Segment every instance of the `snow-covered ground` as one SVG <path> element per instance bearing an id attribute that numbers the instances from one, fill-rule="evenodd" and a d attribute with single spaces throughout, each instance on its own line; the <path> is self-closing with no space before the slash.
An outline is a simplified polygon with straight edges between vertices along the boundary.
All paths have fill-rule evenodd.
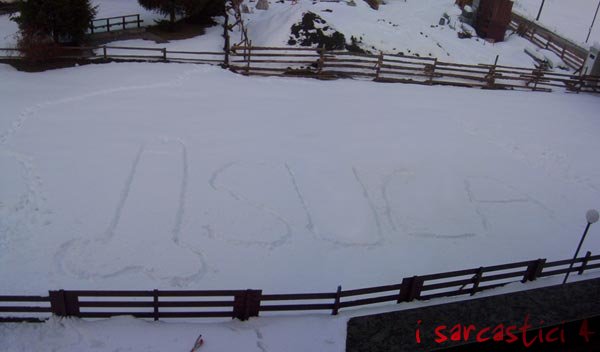
<path id="1" fill-rule="evenodd" d="M 513 92 L 377 83 L 347 80 L 325 82 L 305 79 L 248 78 L 211 66 L 178 64 L 112 63 L 33 73 L 21 73 L 4 64 L 0 68 L 0 294 L 46 294 L 48 289 L 232 289 L 259 288 L 268 293 L 333 291 L 339 283 L 346 289 L 395 283 L 407 276 L 538 258 L 563 259 L 570 257 L 585 224 L 585 210 L 600 206 L 600 165 L 596 163 L 600 128 L 598 97 L 585 94 Z M 60 351 L 101 350 L 162 351 L 188 349 L 199 332 L 207 337 L 206 351 L 343 351 L 346 321 L 350 316 L 378 311 L 367 309 L 330 316 L 278 317 L 209 324 L 152 323 L 123 318 L 97 322 L 66 320 L 39 325 L 0 324 L 0 350 L 15 351 L 53 349 Z M 432 32 L 411 41 L 423 49 L 440 47 L 428 41 L 435 36 L 461 60 L 470 55 L 483 62 L 499 45 L 476 49 L 481 43 L 446 37 L 442 29 L 429 27 Z M 270 11 L 253 14 L 250 35 L 269 44 L 288 38 L 281 33 L 256 34 L 257 23 L 279 25 L 279 4 L 273 3 Z M 217 26 L 202 37 L 167 44 L 181 48 L 208 48 L 219 45 L 220 31 Z M 340 30 L 375 33 L 379 28 L 361 17 L 356 26 L 340 21 Z M 600 226 L 594 225 L 582 250 L 598 251 Z M 0 39 L 15 28 L 6 16 L 0 16 Z M 336 11 L 318 13 L 333 22 L 335 14 L 357 8 L 332 4 Z M 99 12 L 104 16 L 130 13 L 123 0 L 113 12 Z M 401 6 L 419 7 L 418 1 L 385 5 L 401 14 Z M 422 9 L 416 28 L 427 18 L 440 16 Z M 495 292 L 504 292 L 532 286 L 518 284 Z M 403 32 L 395 27 L 385 39 Z M 523 50 L 509 39 L 510 50 Z"/>
<path id="2" fill-rule="evenodd" d="M 3 110 L 0 120 L 0 213 L 0 293 L 41 293 L 54 288 L 114 289 L 119 288 L 262 288 L 269 292 L 333 290 L 339 283 L 348 288 L 393 283 L 406 276 L 542 257 L 557 259 L 568 258 L 582 226 L 584 211 L 598 204 L 600 165 L 594 163 L 600 125 L 596 115 L 600 102 L 594 95 L 534 94 L 376 84 L 346 80 L 330 82 L 296 79 L 249 79 L 214 67 L 177 64 L 104 64 L 31 74 L 18 72 L 2 65 L 0 92 Z M 594 251 L 600 242 L 597 236 L 591 236 L 585 247 Z"/>
<path id="3" fill-rule="evenodd" d="M 580 43 L 586 47 L 592 45 L 596 42 L 600 42 L 600 18 L 597 18 L 592 30 L 588 43 L 584 44 L 589 32 L 598 4 L 598 0 L 546 0 L 539 20 L 541 24 L 559 33 L 572 40 Z M 513 9 L 516 12 L 525 15 L 531 19 L 535 19 L 539 11 L 542 0 L 516 0 Z"/>

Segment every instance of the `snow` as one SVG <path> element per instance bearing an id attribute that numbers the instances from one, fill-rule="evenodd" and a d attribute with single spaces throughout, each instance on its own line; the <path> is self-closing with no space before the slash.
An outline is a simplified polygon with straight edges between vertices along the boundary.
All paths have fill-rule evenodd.
<path id="1" fill-rule="evenodd" d="M 3 70 L 1 92 L 4 111 L 0 120 L 0 151 L 2 214 L 0 276 L 2 293 L 41 293 L 54 288 L 116 289 L 121 288 L 261 288 L 268 292 L 331 291 L 340 283 L 347 288 L 395 283 L 405 276 L 537 258 L 560 259 L 569 258 L 574 239 L 580 234 L 586 209 L 597 206 L 599 165 L 589 162 L 598 147 L 597 97 L 591 95 L 535 94 L 377 84 L 347 80 L 330 82 L 296 79 L 248 79 L 215 67 L 178 64 L 131 64 L 91 65 L 34 74 Z M 598 243 L 598 237 L 591 236 L 585 247 L 593 250 Z"/>
<path id="2" fill-rule="evenodd" d="M 600 23 L 595 23 L 592 29 L 588 45 L 584 44 L 598 5 L 598 0 L 546 0 L 540 16 L 539 22 L 543 25 L 586 47 L 593 43 L 600 40 Z M 513 11 L 535 20 L 539 11 L 542 0 L 515 0 L 513 8 Z"/>
<path id="3" fill-rule="evenodd" d="M 157 63 L 110 63 L 25 74 L 0 63 L 0 283 L 0 294 L 46 294 L 49 289 L 263 289 L 265 293 L 334 291 L 340 283 L 345 289 L 399 283 L 403 277 L 539 258 L 569 259 L 585 226 L 585 211 L 599 207 L 600 165 L 593 162 L 600 147 L 597 96 L 585 94 L 515 92 L 389 84 L 350 80 L 324 81 L 294 78 L 247 78 L 213 66 Z M 101 321 L 52 320 L 44 324 L 0 324 L 0 339 L 7 351 L 51 349 L 61 351 L 130 349 L 136 351 L 189 349 L 200 332 L 207 338 L 202 350 L 295 351 L 343 351 L 346 321 L 353 315 L 416 307 L 425 303 L 415 303 L 344 312 L 339 316 L 311 315 L 259 318 L 248 322 L 154 323 L 124 317 Z M 334 3 L 271 4 L 269 11 L 257 11 L 249 17 L 249 32 L 254 45 L 285 45 L 292 25 L 310 8 L 347 35 L 363 35 L 364 42 L 385 49 L 449 55 L 450 61 L 491 62 L 500 53 L 500 63 L 523 65 L 532 61 L 522 50 L 532 45 L 515 35 L 499 45 L 456 38 L 456 32 L 446 27 L 434 27 L 445 10 L 453 11 L 450 0 L 390 1 L 378 11 L 369 10 L 361 0 L 355 7 Z M 212 51 L 222 48 L 221 27 L 214 26 L 204 36 L 162 44 L 139 40 L 121 41 L 112 44 Z M 135 1 L 99 1 L 101 17 L 141 12 Z M 596 251 L 600 243 L 598 225 L 593 225 L 581 251 Z M 5 40 L 17 29 L 7 16 L 0 16 L 0 40 Z M 535 283 L 513 285 L 493 292 L 498 293 L 557 282 L 553 278 Z"/>
<path id="4" fill-rule="evenodd" d="M 424 0 L 422 1 L 390 1 L 380 7 L 379 11 L 372 10 L 365 1 L 357 1 L 355 6 L 349 6 L 343 1 L 338 3 L 301 1 L 291 7 L 289 3 L 272 3 L 268 11 L 256 11 L 250 14 L 244 14 L 244 18 L 247 23 L 248 35 L 254 46 L 286 46 L 290 35 L 289 28 L 294 24 L 301 21 L 303 13 L 311 11 L 319 15 L 334 29 L 344 34 L 349 44 L 351 36 L 363 41 L 361 48 L 375 52 L 414 54 L 427 57 L 436 57 L 443 61 L 474 64 L 483 63 L 493 64 L 497 55 L 501 56 L 498 64 L 516 66 L 534 66 L 533 60 L 524 53 L 524 48 L 531 43 L 515 35 L 509 35 L 505 42 L 492 44 L 476 37 L 468 39 L 458 39 L 457 32 L 448 25 L 443 26 L 437 25 L 445 12 L 450 15 L 453 23 L 458 22 L 457 17 L 461 12 L 452 0 Z"/>

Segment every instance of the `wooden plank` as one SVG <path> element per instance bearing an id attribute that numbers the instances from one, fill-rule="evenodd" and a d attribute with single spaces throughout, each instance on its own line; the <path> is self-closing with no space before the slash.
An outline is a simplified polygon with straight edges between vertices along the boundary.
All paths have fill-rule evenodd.
<path id="1" fill-rule="evenodd" d="M 422 290 L 425 291 L 433 290 L 458 286 L 470 284 L 473 282 L 472 278 L 467 278 L 469 279 L 456 280 L 443 282 L 432 284 L 428 284 L 423 286 Z"/>
<path id="2" fill-rule="evenodd" d="M 397 301 L 399 295 L 395 294 L 393 295 L 389 295 L 377 297 L 360 299 L 350 301 L 340 302 L 340 308 L 344 308 L 358 306 L 368 305 L 373 304 L 393 301 Z"/>
<path id="3" fill-rule="evenodd" d="M 499 274 L 484 276 L 480 279 L 481 282 L 485 282 L 494 281 L 510 278 L 522 277 L 526 271 L 525 269 L 522 271 L 512 272 Z M 485 273 L 485 269 L 484 267 L 484 271 Z"/>
<path id="4" fill-rule="evenodd" d="M 300 293 L 298 294 L 264 294 L 261 296 L 261 300 L 266 301 L 273 301 L 294 300 L 303 300 L 324 299 L 328 299 L 335 298 L 336 294 L 334 293 Z"/>
<path id="5" fill-rule="evenodd" d="M 106 291 L 84 290 L 69 290 L 64 293 L 68 293 L 83 297 L 134 297 L 138 296 L 143 297 L 153 297 L 153 291 L 137 290 L 122 290 Z"/>
<path id="6" fill-rule="evenodd" d="M 127 308 L 140 307 L 153 307 L 154 305 L 153 301 L 79 301 L 79 307 L 123 307 Z"/>
<path id="7" fill-rule="evenodd" d="M 0 295 L 0 302 L 50 302 L 50 300 L 49 296 L 27 296 L 7 295 Z"/>
<path id="8" fill-rule="evenodd" d="M 333 308 L 333 304 L 329 303 L 330 304 L 299 304 L 291 305 L 293 304 L 287 305 L 260 305 L 260 311 L 292 311 L 315 310 L 330 310 Z"/>
<path id="9" fill-rule="evenodd" d="M 173 290 L 159 290 L 159 297 L 193 297 L 197 296 L 200 297 L 204 296 L 204 297 L 227 296 L 233 296 L 245 290 L 185 290 L 181 291 Z"/>
<path id="10" fill-rule="evenodd" d="M 154 312 L 81 312 L 77 317 L 84 318 L 108 318 L 120 316 L 133 316 L 137 318 L 154 318 Z M 161 315 L 162 318 L 162 312 Z"/>
<path id="11" fill-rule="evenodd" d="M 364 288 L 359 289 L 345 290 L 341 292 L 341 297 L 346 297 L 360 295 L 393 291 L 399 290 L 401 288 L 401 284 L 395 284 L 391 285 L 387 285 L 374 287 Z"/>
<path id="12" fill-rule="evenodd" d="M 234 303 L 233 301 L 158 301 L 158 307 L 163 307 L 167 308 L 167 307 L 171 308 L 176 307 L 186 308 L 191 307 L 233 307 Z"/>
<path id="13" fill-rule="evenodd" d="M 428 281 L 433 280 L 449 278 L 459 276 L 473 275 L 477 272 L 478 268 L 473 268 L 475 269 L 468 269 L 452 271 L 434 274 L 424 275 L 420 276 L 424 281 Z"/>

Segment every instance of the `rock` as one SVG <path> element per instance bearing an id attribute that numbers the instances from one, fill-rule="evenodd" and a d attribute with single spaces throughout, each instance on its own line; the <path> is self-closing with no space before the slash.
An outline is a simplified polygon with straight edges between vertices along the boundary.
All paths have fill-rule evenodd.
<path id="1" fill-rule="evenodd" d="M 351 0 L 347 2 L 347 5 L 350 6 L 355 7 L 356 5 L 355 1 L 353 0 Z"/>
<path id="2" fill-rule="evenodd" d="M 268 0 L 258 0 L 256 7 L 257 10 L 268 10 L 269 6 Z"/>

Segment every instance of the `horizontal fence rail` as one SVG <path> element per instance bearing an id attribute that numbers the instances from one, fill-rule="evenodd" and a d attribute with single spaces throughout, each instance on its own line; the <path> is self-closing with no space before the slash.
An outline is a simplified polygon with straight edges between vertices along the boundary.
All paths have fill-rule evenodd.
<path id="1" fill-rule="evenodd" d="M 140 18 L 140 14 L 131 14 L 133 15 L 115 16 L 117 17 L 100 18 L 91 20 L 89 26 L 90 34 L 101 32 L 111 32 L 113 26 L 118 30 L 124 30 L 134 28 L 141 28 L 141 24 L 144 22 Z"/>
<path id="2" fill-rule="evenodd" d="M 572 42 L 543 27 L 539 24 L 517 14 L 513 13 L 509 27 L 513 30 L 517 32 L 523 37 L 527 39 L 538 47 L 549 50 L 556 54 L 570 67 L 577 70 L 581 69 L 586 59 L 588 53 L 587 50 Z"/>
<path id="3" fill-rule="evenodd" d="M 561 88 L 573 92 L 600 92 L 600 77 L 595 76 L 558 73 L 542 69 L 497 65 L 481 64 L 477 65 L 446 62 L 434 58 L 404 55 L 354 53 L 345 51 L 330 51 L 318 48 L 292 48 L 233 46 L 230 55 L 230 68 L 236 72 L 246 75 L 267 76 L 297 76 L 324 79 L 347 78 L 361 78 L 390 83 L 406 83 L 430 85 L 442 85 L 489 89 L 506 89 L 517 90 L 550 91 L 554 88 Z"/>
<path id="4" fill-rule="evenodd" d="M 441 85 L 476 88 L 542 91 L 548 92 L 559 87 L 569 92 L 581 92 L 600 93 L 600 76 L 593 76 L 582 74 L 568 74 L 539 69 L 491 64 L 460 64 L 441 61 L 436 58 L 405 55 L 371 54 L 313 48 L 233 46 L 229 49 L 217 52 L 181 51 L 164 48 L 109 46 L 105 45 L 92 47 L 64 47 L 57 59 L 87 60 L 91 61 L 100 60 L 191 63 L 220 65 L 242 75 L 301 77 L 324 79 L 359 78 L 388 83 L 404 83 L 428 85 Z M 12 48 L 0 48 L 0 59 L 21 59 L 20 50 Z"/>
<path id="5" fill-rule="evenodd" d="M 285 294 L 265 294 L 260 290 L 214 290 L 192 291 L 158 290 L 99 291 L 83 290 L 67 290 L 49 291 L 49 296 L 0 296 L 0 322 L 42 322 L 53 314 L 60 317 L 103 318 L 125 315 L 156 320 L 174 318 L 235 318 L 243 320 L 273 312 L 324 311 L 336 316 L 341 309 L 393 302 L 398 303 L 464 295 L 473 295 L 479 292 L 503 286 L 509 283 L 534 281 L 539 278 L 565 274 L 571 272 L 581 275 L 586 271 L 600 269 L 600 255 L 587 254 L 580 258 L 550 262 L 541 259 L 404 278 L 399 284 L 344 290 L 339 285 L 335 292 Z"/>
<path id="6" fill-rule="evenodd" d="M 225 54 L 223 51 L 213 52 L 170 50 L 166 48 L 134 47 L 116 46 L 103 45 L 105 46 L 79 47 L 64 47 L 60 48 L 62 54 L 56 59 L 91 60 L 89 61 L 100 60 L 137 61 L 156 62 L 171 62 L 186 63 L 209 64 L 223 64 Z M 9 59 L 19 59 L 21 51 L 19 49 L 11 48 L 0 48 L 0 58 Z"/>

